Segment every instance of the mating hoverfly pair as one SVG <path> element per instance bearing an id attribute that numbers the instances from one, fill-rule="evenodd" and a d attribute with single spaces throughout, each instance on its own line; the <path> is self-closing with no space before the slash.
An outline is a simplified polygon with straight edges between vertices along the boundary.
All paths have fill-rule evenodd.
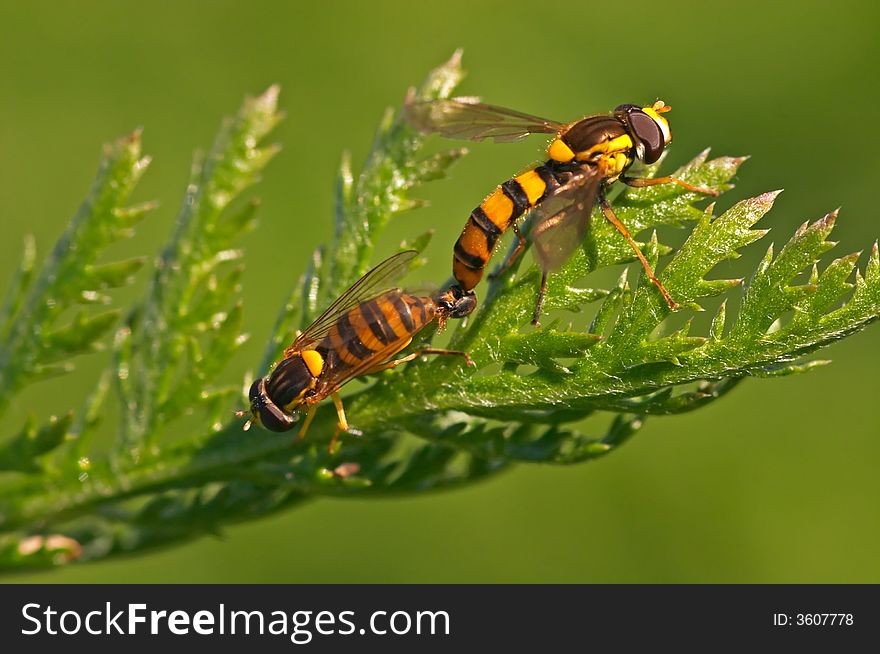
<path id="1" fill-rule="evenodd" d="M 397 288 L 386 289 L 406 268 L 416 253 L 410 250 L 393 255 L 368 272 L 293 341 L 280 361 L 266 377 L 255 380 L 249 390 L 251 420 L 275 432 L 292 430 L 302 411 L 306 415 L 299 436 L 307 432 L 318 403 L 330 396 L 337 410 L 338 424 L 331 445 L 331 452 L 339 432 L 349 428 L 338 391 L 349 379 L 385 370 L 425 354 L 455 355 L 472 364 L 466 353 L 427 347 L 395 359 L 423 328 L 435 321 L 442 327 L 449 318 L 464 318 L 477 307 L 474 291 L 501 235 L 512 228 L 518 244 L 496 274 L 503 274 L 530 243 L 543 272 L 532 321 L 537 326 L 546 292 L 547 276 L 568 259 L 584 239 L 593 207 L 598 203 L 605 217 L 631 246 L 650 279 L 673 311 L 678 308 L 606 198 L 606 188 L 617 180 L 633 188 L 673 183 L 693 192 L 717 196 L 716 190 L 694 186 L 674 177 L 634 178 L 625 175 L 634 162 L 655 163 L 672 140 L 665 113 L 671 109 L 660 100 L 649 106 L 619 105 L 612 113 L 594 115 L 566 124 L 482 103 L 471 97 L 420 102 L 409 98 L 403 113 L 413 126 L 423 132 L 470 140 L 514 141 L 537 132 L 556 135 L 548 148 L 548 160 L 501 184 L 471 214 L 454 247 L 453 266 L 454 286 L 430 296 L 411 295 Z M 531 211 L 534 215 L 528 241 L 519 228 L 517 220 Z"/>

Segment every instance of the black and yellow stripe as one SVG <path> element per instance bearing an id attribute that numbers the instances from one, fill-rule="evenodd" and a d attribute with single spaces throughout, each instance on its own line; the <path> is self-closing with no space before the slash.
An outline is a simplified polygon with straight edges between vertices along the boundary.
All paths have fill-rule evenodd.
<path id="1" fill-rule="evenodd" d="M 392 291 L 362 303 L 348 311 L 332 326 L 319 348 L 335 353 L 341 366 L 354 367 L 381 352 L 383 361 L 405 347 L 416 333 L 435 318 L 435 306 L 431 298 L 415 296 L 397 291 Z M 340 374 L 337 368 L 332 374 Z"/>
<path id="2" fill-rule="evenodd" d="M 267 397 L 278 406 L 288 409 L 301 403 L 306 392 L 317 387 L 322 379 L 329 377 L 339 377 L 345 370 L 359 365 L 380 353 L 375 363 L 380 364 L 407 346 L 415 334 L 436 318 L 437 312 L 433 298 L 392 291 L 361 303 L 341 316 L 331 327 L 325 338 L 314 349 L 300 352 L 281 361 L 267 378 L 265 388 Z"/>
<path id="3" fill-rule="evenodd" d="M 470 291 L 479 283 L 499 237 L 506 232 L 515 221 L 550 196 L 567 180 L 571 173 L 564 166 L 556 166 L 548 162 L 504 182 L 473 211 L 454 247 L 453 274 L 459 286 L 465 291 Z"/>

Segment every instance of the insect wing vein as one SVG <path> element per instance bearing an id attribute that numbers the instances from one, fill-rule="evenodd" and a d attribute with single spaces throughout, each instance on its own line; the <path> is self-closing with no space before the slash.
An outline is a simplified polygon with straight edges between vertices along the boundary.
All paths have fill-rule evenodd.
<path id="1" fill-rule="evenodd" d="M 407 250 L 391 256 L 377 265 L 365 274 L 346 291 L 326 310 L 306 328 L 284 352 L 285 357 L 319 342 L 326 336 L 332 326 L 344 315 L 360 303 L 376 297 L 390 290 L 387 285 L 393 284 L 408 268 L 411 261 L 418 253 L 414 250 Z"/>
<path id="2" fill-rule="evenodd" d="M 352 379 L 362 375 L 369 371 L 373 367 L 386 361 L 402 349 L 401 345 L 409 344 L 405 341 L 403 343 L 399 342 L 392 343 L 360 361 L 357 365 L 350 367 L 346 367 L 339 370 L 331 370 L 326 379 L 326 386 L 323 392 L 329 394 L 337 391 L 347 382 Z"/>
<path id="3" fill-rule="evenodd" d="M 533 246 L 533 252 L 543 270 L 556 270 L 565 262 L 583 241 L 602 180 L 596 171 L 591 169 L 577 176 L 562 187 L 536 209 L 530 236 Z"/>
<path id="4" fill-rule="evenodd" d="M 514 141 L 535 133 L 556 133 L 566 127 L 561 123 L 510 109 L 482 103 L 475 98 L 467 97 L 442 100 L 410 102 L 404 106 L 404 114 L 409 122 L 422 132 L 429 133 L 437 132 L 446 137 L 471 140 L 480 140 L 491 138 L 498 142 Z"/>

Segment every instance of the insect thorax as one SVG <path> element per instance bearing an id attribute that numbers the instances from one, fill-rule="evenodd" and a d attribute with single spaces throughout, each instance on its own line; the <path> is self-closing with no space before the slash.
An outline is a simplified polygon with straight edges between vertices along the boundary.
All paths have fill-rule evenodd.
<path id="1" fill-rule="evenodd" d="M 300 354 L 296 353 L 278 363 L 267 379 L 265 385 L 266 395 L 279 407 L 288 407 L 299 402 L 307 390 L 314 388 L 317 380 L 311 372 Z"/>
<path id="2" fill-rule="evenodd" d="M 584 119 L 571 126 L 561 137 L 574 153 L 583 153 L 593 151 L 603 151 L 602 145 L 609 142 L 620 142 L 621 137 L 627 137 L 628 135 L 625 125 L 614 116 L 593 116 Z M 631 140 L 628 145 L 631 147 Z"/>

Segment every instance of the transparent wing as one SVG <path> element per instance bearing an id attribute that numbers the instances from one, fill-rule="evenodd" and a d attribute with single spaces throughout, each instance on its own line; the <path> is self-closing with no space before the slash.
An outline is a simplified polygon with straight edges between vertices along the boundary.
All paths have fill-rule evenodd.
<path id="1" fill-rule="evenodd" d="M 546 271 L 551 271 L 559 268 L 572 254 L 583 241 L 602 180 L 601 176 L 591 168 L 582 172 L 556 191 L 553 196 L 542 202 L 535 211 L 531 231 L 529 236 L 534 254 L 540 265 Z"/>
<path id="2" fill-rule="evenodd" d="M 328 395 L 338 390 L 346 383 L 352 379 L 368 373 L 376 366 L 388 360 L 394 355 L 401 350 L 400 341 L 389 345 L 365 358 L 356 365 L 352 367 L 342 367 L 336 370 L 331 370 L 326 377 L 326 386 L 323 391 Z"/>
<path id="3" fill-rule="evenodd" d="M 320 342 L 326 335 L 330 328 L 339 318 L 361 302 L 370 299 L 387 291 L 389 286 L 402 276 L 408 268 L 411 261 L 418 253 L 414 250 L 407 250 L 393 255 L 380 263 L 366 273 L 346 291 L 326 310 L 308 326 L 284 352 L 285 357 L 297 351 L 308 349 L 310 345 Z"/>
<path id="4" fill-rule="evenodd" d="M 412 125 L 424 133 L 437 133 L 450 138 L 473 140 L 493 139 L 497 142 L 506 142 L 518 140 L 534 133 L 547 133 L 554 134 L 563 129 L 564 125 L 555 121 L 500 107 L 482 103 L 475 97 L 460 97 L 450 99 L 427 101 L 409 101 L 404 105 L 403 114 Z"/>

